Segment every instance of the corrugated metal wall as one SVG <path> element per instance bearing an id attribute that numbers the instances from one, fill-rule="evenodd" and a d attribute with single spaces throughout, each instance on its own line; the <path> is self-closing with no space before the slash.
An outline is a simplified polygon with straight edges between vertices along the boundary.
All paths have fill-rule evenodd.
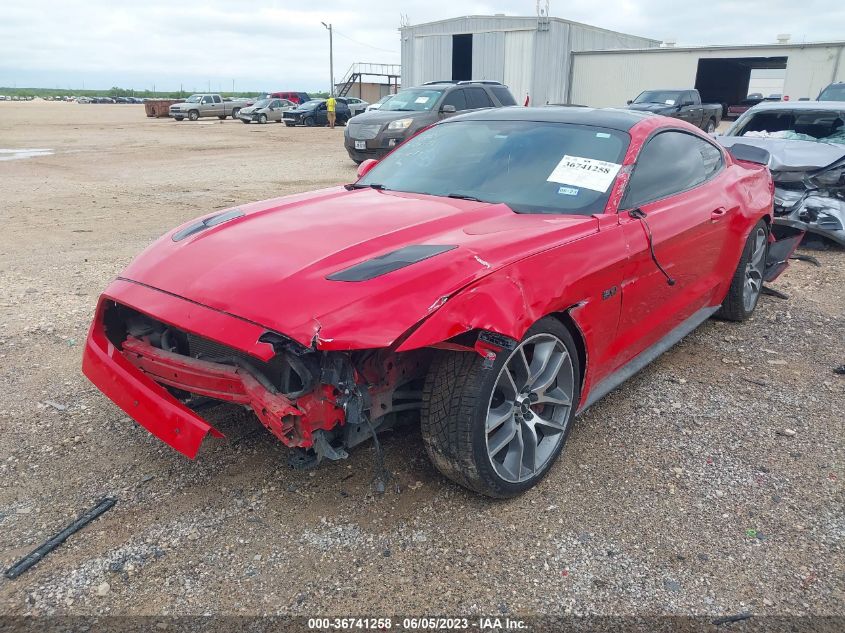
<path id="1" fill-rule="evenodd" d="M 472 79 L 483 79 L 504 82 L 505 52 L 505 40 L 507 33 L 498 31 L 473 34 L 472 41 Z"/>
<path id="2" fill-rule="evenodd" d="M 517 103 L 522 104 L 529 93 L 531 88 L 534 51 L 534 45 L 535 31 L 513 31 L 505 34 L 503 83 L 510 87 L 512 93 L 516 99 Z"/>
<path id="3" fill-rule="evenodd" d="M 647 88 L 692 88 L 695 84 L 699 59 L 763 57 L 788 57 L 783 94 L 794 100 L 805 98 L 814 99 L 823 87 L 835 80 L 845 80 L 845 55 L 840 44 L 826 46 L 811 46 L 789 45 L 708 49 L 664 49 L 646 52 L 630 51 L 579 53 L 573 56 L 573 77 L 571 99 L 573 103 L 598 107 L 621 106 Z M 839 55 L 843 56 L 838 68 L 836 62 Z"/>
<path id="4" fill-rule="evenodd" d="M 657 41 L 601 29 L 551 17 L 547 30 L 539 30 L 537 17 L 491 16 L 469 16 L 406 27 L 401 30 L 402 49 L 403 85 L 410 86 L 433 80 L 451 78 L 451 34 L 473 33 L 473 78 L 502 81 L 510 86 L 519 103 L 523 102 L 526 93 L 530 94 L 532 104 L 565 101 L 569 77 L 570 51 L 577 50 L 612 48 L 653 47 L 659 45 Z M 434 37 L 439 41 L 436 45 L 427 42 Z M 447 51 L 443 38 L 450 40 Z"/>
<path id="5" fill-rule="evenodd" d="M 420 80 L 406 83 L 404 79 L 405 66 L 403 63 L 403 85 L 409 87 L 428 81 L 447 79 L 451 78 L 452 72 L 452 35 L 447 35 L 437 36 L 414 37 L 414 47 L 415 51 L 412 76 L 421 78 Z"/>

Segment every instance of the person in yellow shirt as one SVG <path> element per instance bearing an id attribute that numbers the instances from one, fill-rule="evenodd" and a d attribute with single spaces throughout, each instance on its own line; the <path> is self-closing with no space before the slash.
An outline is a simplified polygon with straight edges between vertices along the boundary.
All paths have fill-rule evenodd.
<path id="1" fill-rule="evenodd" d="M 334 130 L 336 119 L 336 100 L 333 95 L 329 95 L 328 99 L 326 100 L 327 116 L 329 127 Z"/>

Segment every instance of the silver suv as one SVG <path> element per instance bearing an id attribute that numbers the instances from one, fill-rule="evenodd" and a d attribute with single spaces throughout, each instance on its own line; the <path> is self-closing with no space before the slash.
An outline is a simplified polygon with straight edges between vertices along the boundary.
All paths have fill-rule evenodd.
<path id="1" fill-rule="evenodd" d="M 351 159 L 358 164 L 369 158 L 379 159 L 391 151 L 394 147 L 424 128 L 458 112 L 517 105 L 507 86 L 498 82 L 488 81 L 462 81 L 458 82 L 431 82 L 418 87 L 401 90 L 382 105 L 380 109 L 359 114 L 348 122 L 345 131 L 345 146 Z"/>

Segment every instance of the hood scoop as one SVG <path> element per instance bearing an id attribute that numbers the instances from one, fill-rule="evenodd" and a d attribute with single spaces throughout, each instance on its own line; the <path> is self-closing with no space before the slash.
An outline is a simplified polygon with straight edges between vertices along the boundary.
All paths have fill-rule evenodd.
<path id="1" fill-rule="evenodd" d="M 241 209 L 231 209 L 231 210 L 223 212 L 192 224 L 176 232 L 172 237 L 173 242 L 178 242 L 205 230 L 245 215 Z"/>

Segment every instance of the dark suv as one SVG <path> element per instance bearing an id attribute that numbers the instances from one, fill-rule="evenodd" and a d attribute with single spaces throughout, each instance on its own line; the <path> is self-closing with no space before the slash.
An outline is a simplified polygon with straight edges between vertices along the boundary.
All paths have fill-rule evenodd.
<path id="1" fill-rule="evenodd" d="M 369 158 L 379 159 L 391 151 L 394 147 L 424 128 L 458 112 L 517 105 L 507 86 L 489 81 L 479 82 L 466 81 L 454 83 L 431 83 L 416 87 L 401 90 L 377 110 L 359 114 L 347 123 L 345 134 L 345 146 L 351 159 L 358 164 Z"/>

